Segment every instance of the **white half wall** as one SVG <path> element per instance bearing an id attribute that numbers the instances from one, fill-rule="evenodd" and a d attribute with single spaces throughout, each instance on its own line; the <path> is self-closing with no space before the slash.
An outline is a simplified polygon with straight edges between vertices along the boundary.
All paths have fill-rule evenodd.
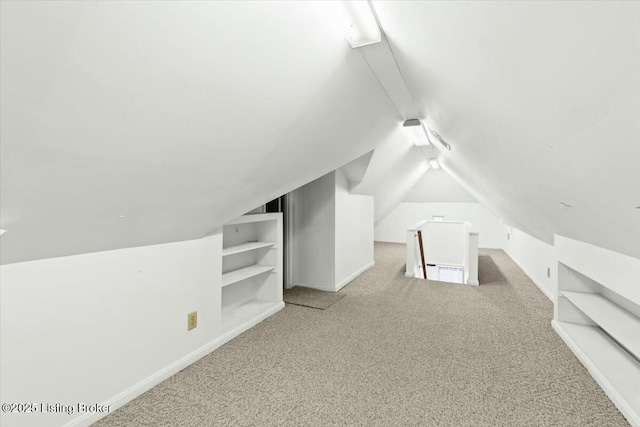
<path id="1" fill-rule="evenodd" d="M 557 257 L 555 251 L 554 246 L 533 237 L 515 228 L 508 226 L 504 226 L 504 250 L 509 256 L 525 273 L 551 301 L 555 301 L 557 285 Z"/>
<path id="2" fill-rule="evenodd" d="M 406 229 L 412 225 L 426 219 L 430 219 L 434 216 L 444 216 L 446 221 L 468 221 L 472 223 L 472 231 L 479 232 L 479 248 L 502 248 L 504 239 L 499 219 L 480 203 L 412 203 L 402 202 L 394 210 L 375 227 L 374 236 L 376 241 L 406 243 Z"/>
<path id="3" fill-rule="evenodd" d="M 221 234 L 220 229 L 213 235 L 196 240 L 11 264 L 0 267 L 1 287 L 1 354 L 0 358 L 1 392 L 3 402 L 73 405 L 73 413 L 2 413 L 0 424 L 15 427 L 77 425 L 88 425 L 100 416 L 78 412 L 77 404 L 109 404 L 113 410 L 213 350 L 220 322 Z M 187 313 L 198 310 L 198 327 L 187 332 Z"/>
<path id="4" fill-rule="evenodd" d="M 349 179 L 340 169 L 335 172 L 336 179 L 335 194 L 335 278 L 336 290 L 342 288 L 361 273 L 374 264 L 374 238 L 373 233 L 374 211 L 374 201 L 372 196 L 349 194 Z"/>

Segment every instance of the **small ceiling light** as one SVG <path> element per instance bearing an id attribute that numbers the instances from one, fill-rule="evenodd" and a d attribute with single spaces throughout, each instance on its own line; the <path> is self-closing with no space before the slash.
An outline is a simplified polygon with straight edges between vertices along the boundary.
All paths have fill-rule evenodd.
<path id="1" fill-rule="evenodd" d="M 404 132 L 414 145 L 419 146 L 423 146 L 430 145 L 430 141 L 427 134 L 425 129 L 419 119 L 410 119 L 403 122 L 402 128 Z"/>
<path id="2" fill-rule="evenodd" d="M 440 167 L 438 162 L 437 159 L 433 158 L 430 158 L 429 161 L 430 166 L 434 169 L 438 169 Z"/>
<path id="3" fill-rule="evenodd" d="M 4 234 L 6 231 L 7 230 L 1 229 L 0 230 L 0 235 Z"/>
<path id="4" fill-rule="evenodd" d="M 368 1 L 364 0 L 350 1 L 343 0 L 336 3 L 339 16 L 346 33 L 347 38 L 352 48 L 356 48 L 380 42 L 381 40 L 381 31 L 373 11 Z"/>

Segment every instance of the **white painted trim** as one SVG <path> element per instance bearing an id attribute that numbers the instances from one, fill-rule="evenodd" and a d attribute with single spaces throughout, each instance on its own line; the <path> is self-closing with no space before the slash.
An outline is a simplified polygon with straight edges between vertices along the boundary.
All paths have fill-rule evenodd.
<path id="1" fill-rule="evenodd" d="M 405 277 L 407 277 L 411 278 L 415 277 L 415 274 L 410 272 L 405 272 Z"/>
<path id="2" fill-rule="evenodd" d="M 595 281 L 614 292 L 636 304 L 640 304 L 640 292 L 637 287 L 640 277 L 640 259 L 632 257 L 584 242 L 557 235 L 554 235 L 556 251 L 558 261 Z"/>
<path id="3" fill-rule="evenodd" d="M 470 280 L 466 283 L 469 285 L 475 286 L 479 286 L 479 281 L 474 280 Z"/>
<path id="4" fill-rule="evenodd" d="M 164 368 L 152 375 L 106 401 L 104 405 L 110 406 L 110 413 L 111 413 L 162 382 L 215 350 L 232 339 L 284 308 L 284 302 L 280 302 L 279 304 L 249 320 L 191 353 Z M 88 413 L 67 423 L 62 427 L 87 427 L 109 414 Z"/>
<path id="5" fill-rule="evenodd" d="M 509 257 L 529 278 L 541 291 L 549 300 L 555 303 L 555 297 L 551 291 L 547 289 L 536 279 L 534 277 L 526 268 L 508 254 L 507 251 L 504 251 Z"/>
<path id="6" fill-rule="evenodd" d="M 335 292 L 339 291 L 341 289 L 347 285 L 349 283 L 354 280 L 360 275 L 375 265 L 375 261 L 371 261 L 370 263 L 364 266 L 347 277 L 335 285 Z"/>
<path id="7" fill-rule="evenodd" d="M 225 225 L 232 225 L 248 223 L 265 221 L 276 220 L 281 217 L 281 213 L 277 212 L 272 213 L 263 213 L 249 214 L 243 215 L 235 219 L 224 224 Z"/>
<path id="8" fill-rule="evenodd" d="M 277 304 L 252 318 L 246 322 L 227 332 L 217 339 L 223 341 L 218 346 L 226 343 L 257 324 L 274 314 L 281 310 L 285 307 L 284 301 L 277 302 Z"/>
<path id="9" fill-rule="evenodd" d="M 586 367 L 588 371 L 618 409 L 632 426 L 640 427 L 640 418 L 637 413 L 620 394 L 616 389 L 596 365 L 591 360 L 588 356 L 563 328 L 555 318 L 551 323 L 553 328 L 563 340 L 582 364 Z"/>
<path id="10" fill-rule="evenodd" d="M 374 260 L 372 262 L 366 265 L 335 285 L 336 286 L 327 285 L 305 284 L 296 284 L 295 286 L 303 287 L 308 288 L 315 289 L 328 292 L 337 292 L 347 285 L 347 284 L 356 279 L 356 278 L 367 270 L 375 265 Z"/>
<path id="11" fill-rule="evenodd" d="M 422 220 L 415 224 L 414 224 L 407 228 L 407 231 L 414 232 L 416 231 L 425 224 L 428 220 Z"/>
<path id="12" fill-rule="evenodd" d="M 329 286 L 328 284 L 327 286 L 321 285 L 300 284 L 295 284 L 294 286 L 309 288 L 323 291 L 328 292 L 336 292 L 335 287 Z"/>

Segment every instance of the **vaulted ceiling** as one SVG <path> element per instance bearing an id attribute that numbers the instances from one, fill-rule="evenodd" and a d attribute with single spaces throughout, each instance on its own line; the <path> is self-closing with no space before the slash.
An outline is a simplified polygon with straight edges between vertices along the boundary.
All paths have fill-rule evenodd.
<path id="1" fill-rule="evenodd" d="M 1 66 L 0 227 L 7 230 L 0 240 L 3 263 L 197 238 L 245 212 L 374 150 L 363 179 L 354 189 L 375 194 L 378 216 L 400 202 L 425 170 L 420 152 L 403 141 L 397 127 L 402 118 L 359 51 L 350 48 L 338 26 L 330 2 L 1 2 Z M 454 147 L 440 158 L 446 171 L 496 214 L 540 239 L 550 241 L 555 232 L 640 258 L 640 102 L 640 3 L 628 2 L 372 2 L 420 116 Z"/>
<path id="2" fill-rule="evenodd" d="M 375 8 L 420 114 L 454 149 L 443 161 L 445 168 L 496 213 L 536 237 L 551 242 L 554 232 L 640 258 L 640 2 L 527 2 L 374 2 Z"/>
<path id="3" fill-rule="evenodd" d="M 1 228 L 8 230 L 0 240 L 3 263 L 197 238 L 206 235 L 225 222 L 341 166 L 372 149 L 395 128 L 399 119 L 365 62 L 333 25 L 333 12 L 325 3 L 305 2 L 2 2 L 1 113 Z"/>

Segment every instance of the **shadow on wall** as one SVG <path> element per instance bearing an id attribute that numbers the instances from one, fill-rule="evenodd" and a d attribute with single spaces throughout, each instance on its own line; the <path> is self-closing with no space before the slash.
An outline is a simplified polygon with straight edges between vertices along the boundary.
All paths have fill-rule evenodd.
<path id="1" fill-rule="evenodd" d="M 478 279 L 480 285 L 494 283 L 503 283 L 508 282 L 506 278 L 493 260 L 490 255 L 479 255 L 478 260 Z"/>

